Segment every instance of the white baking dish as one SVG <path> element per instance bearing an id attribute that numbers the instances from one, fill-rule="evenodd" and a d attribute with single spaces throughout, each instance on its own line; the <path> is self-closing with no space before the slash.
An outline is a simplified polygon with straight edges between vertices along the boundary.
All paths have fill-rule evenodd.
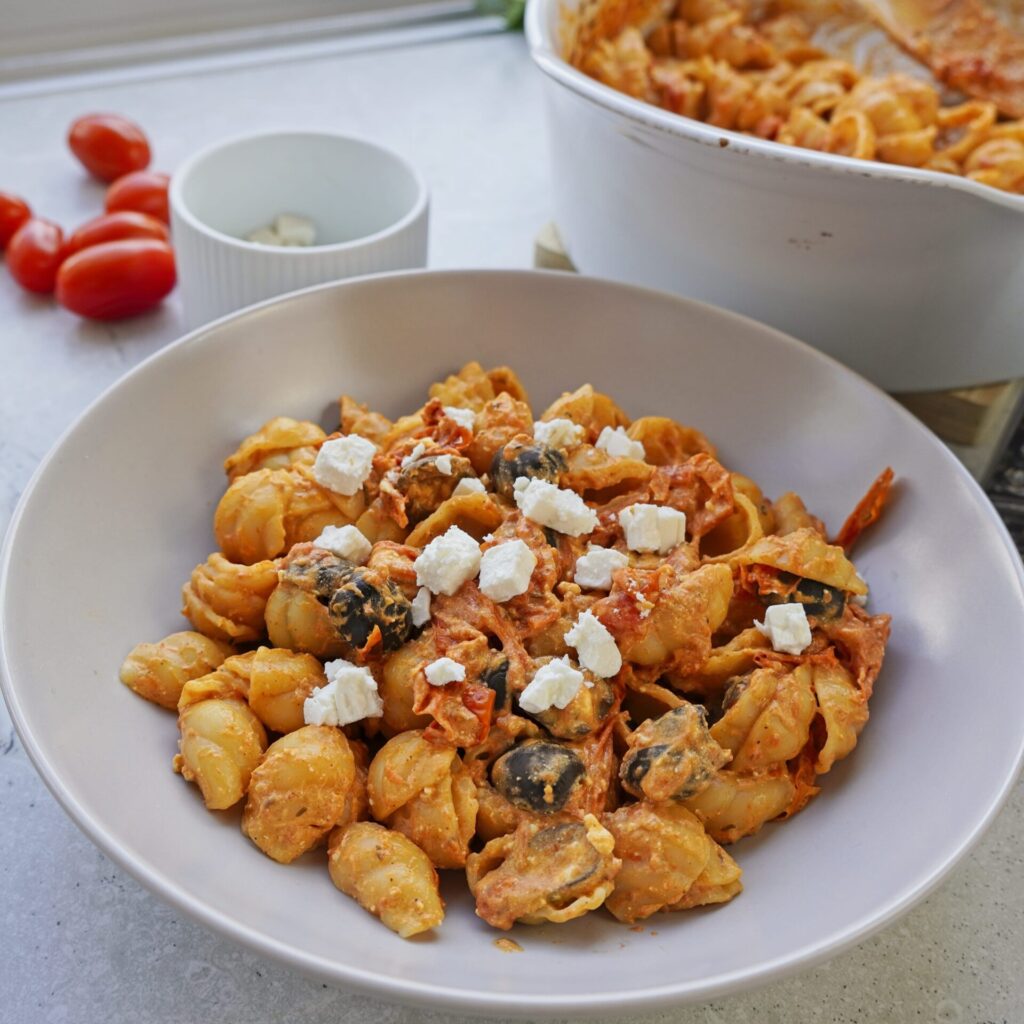
<path id="1" fill-rule="evenodd" d="M 810 342 L 892 391 L 938 389 L 1024 376 L 1024 199 L 954 176 L 802 150 L 709 126 L 635 100 L 584 75 L 562 59 L 559 26 L 570 25 L 581 0 L 529 0 L 526 29 L 533 58 L 543 71 L 553 177 L 555 218 L 570 255 L 581 272 L 675 291 L 745 313 Z"/>

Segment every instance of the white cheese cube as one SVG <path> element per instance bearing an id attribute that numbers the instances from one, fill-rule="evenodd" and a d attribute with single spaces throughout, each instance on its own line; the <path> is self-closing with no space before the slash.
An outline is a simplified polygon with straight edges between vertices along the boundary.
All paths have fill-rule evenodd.
<path id="1" fill-rule="evenodd" d="M 446 533 L 429 542 L 414 562 L 417 575 L 417 584 L 428 588 L 432 594 L 452 595 L 467 581 L 475 577 L 479 570 L 481 559 L 480 547 L 476 540 L 456 526 L 451 526 Z"/>
<path id="2" fill-rule="evenodd" d="M 514 482 L 514 500 L 526 517 L 539 524 L 571 536 L 578 536 L 592 532 L 598 525 L 598 515 L 573 491 L 561 488 L 544 480 L 521 477 Z"/>
<path id="3" fill-rule="evenodd" d="M 315 546 L 327 550 L 340 557 L 357 564 L 364 564 L 368 558 L 372 549 L 370 541 L 354 525 L 346 525 L 341 527 L 327 526 L 313 542 Z"/>
<path id="4" fill-rule="evenodd" d="M 537 563 L 536 557 L 524 541 L 517 539 L 499 544 L 485 551 L 481 557 L 479 586 L 482 593 L 495 602 L 504 602 L 526 591 Z"/>
<path id="5" fill-rule="evenodd" d="M 642 443 L 629 438 L 624 428 L 620 427 L 613 428 L 607 427 L 603 428 L 596 442 L 596 447 L 615 457 L 622 457 L 642 461 L 645 457 L 645 450 Z"/>
<path id="6" fill-rule="evenodd" d="M 534 426 L 534 438 L 539 442 L 558 448 L 562 448 L 577 444 L 581 441 L 585 433 L 585 428 L 566 418 L 556 418 L 549 421 L 535 421 Z"/>
<path id="7" fill-rule="evenodd" d="M 547 710 L 553 706 L 563 710 L 573 699 L 585 683 L 585 678 L 582 672 L 575 668 L 567 656 L 558 659 L 554 659 L 541 667 L 520 695 L 518 701 L 520 708 L 529 713 L 536 714 Z"/>
<path id="8" fill-rule="evenodd" d="M 619 521 L 624 531 L 627 547 L 631 550 L 642 552 L 655 552 L 663 555 L 685 540 L 686 514 L 675 509 L 649 504 L 639 503 L 627 507 L 619 513 Z"/>
<path id="9" fill-rule="evenodd" d="M 360 490 L 372 471 L 372 462 L 377 450 L 376 446 L 366 438 L 352 434 L 324 442 L 317 455 L 313 470 L 314 478 L 325 488 L 346 496 L 352 496 Z"/>
<path id="10" fill-rule="evenodd" d="M 268 226 L 264 226 L 249 233 L 246 237 L 247 241 L 263 245 L 272 246 L 280 246 L 282 243 L 280 238 L 274 229 Z"/>
<path id="11" fill-rule="evenodd" d="M 426 448 L 425 443 L 419 442 L 414 447 L 411 452 L 402 459 L 401 464 L 401 468 L 406 468 L 420 459 L 425 454 Z"/>
<path id="12" fill-rule="evenodd" d="M 479 479 L 470 477 L 463 477 L 458 483 L 453 492 L 453 496 L 459 496 L 477 493 L 486 493 L 486 488 Z"/>
<path id="13" fill-rule="evenodd" d="M 435 464 L 438 471 L 444 475 L 450 476 L 453 472 L 452 457 L 449 453 L 436 457 Z"/>
<path id="14" fill-rule="evenodd" d="M 580 665 L 599 677 L 608 678 L 617 674 L 622 666 L 622 657 L 614 638 L 607 628 L 590 610 L 582 612 L 573 627 L 565 633 L 564 639 L 567 644 L 576 648 Z"/>
<path id="15" fill-rule="evenodd" d="M 297 215 L 284 213 L 276 217 L 274 223 L 274 230 L 280 240 L 279 244 L 292 247 L 304 247 L 313 246 L 316 241 L 316 231 L 314 223 L 308 218 Z"/>
<path id="16" fill-rule="evenodd" d="M 601 547 L 590 544 L 586 553 L 578 558 L 575 565 L 574 582 L 584 588 L 609 590 L 612 585 L 612 573 L 629 565 L 629 559 L 626 554 L 615 549 Z"/>
<path id="17" fill-rule="evenodd" d="M 764 635 L 768 637 L 774 650 L 793 655 L 800 655 L 812 641 L 812 635 L 804 607 L 799 603 L 788 603 L 769 606 L 766 611 L 764 623 L 755 620 L 755 627 Z"/>
<path id="18" fill-rule="evenodd" d="M 461 427 L 470 431 L 474 429 L 476 414 L 472 409 L 468 409 L 450 406 L 444 406 L 443 411 L 445 415 L 454 421 Z"/>
<path id="19" fill-rule="evenodd" d="M 431 599 L 430 591 L 425 587 L 420 587 L 416 595 L 411 603 L 411 616 L 414 627 L 421 627 L 430 621 L 431 615 L 430 611 Z"/>
<path id="20" fill-rule="evenodd" d="M 464 666 L 449 657 L 443 657 L 433 661 L 426 666 L 425 671 L 426 681 L 433 686 L 443 686 L 449 683 L 466 680 L 466 671 Z"/>
<path id="21" fill-rule="evenodd" d="M 308 725 L 342 726 L 369 718 L 380 717 L 383 713 L 383 702 L 378 692 L 376 681 L 369 669 L 357 666 L 343 659 L 326 662 L 324 667 L 328 682 L 326 686 L 315 688 L 310 696 L 304 701 L 303 710 L 304 721 Z"/>

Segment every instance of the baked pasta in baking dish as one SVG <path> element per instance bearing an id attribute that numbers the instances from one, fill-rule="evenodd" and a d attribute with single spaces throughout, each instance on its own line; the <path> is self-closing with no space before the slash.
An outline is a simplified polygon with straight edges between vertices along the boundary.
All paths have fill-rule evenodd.
<path id="1" fill-rule="evenodd" d="M 1001 119 L 996 103 L 986 99 L 943 96 L 924 70 L 917 76 L 900 71 L 879 75 L 864 74 L 850 61 L 819 47 L 813 34 L 823 18 L 844 16 L 841 0 L 683 0 L 588 0 L 567 58 L 588 75 L 626 94 L 698 121 L 782 143 L 839 155 L 961 175 L 1002 190 L 1024 194 L 1024 121 Z M 987 67 L 993 55 L 979 54 L 974 62 L 965 57 L 956 66 L 955 82 L 967 90 L 974 79 L 983 87 L 998 78 L 1000 68 Z M 1000 93 L 1018 114 L 1024 103 L 1018 67 L 1016 93 Z M 1024 43 L 1018 43 L 1013 59 L 1020 61 Z M 870 24 L 860 10 L 861 23 Z"/>
<path id="2" fill-rule="evenodd" d="M 126 657 L 120 679 L 138 694 L 177 713 L 180 743 L 174 766 L 214 811 L 241 805 L 241 830 L 266 855 L 284 864 L 326 843 L 330 877 L 338 887 L 403 937 L 434 927 L 444 919 L 437 870 L 464 870 L 480 917 L 493 926 L 566 921 L 603 907 L 621 921 L 730 900 L 741 891 L 741 870 L 725 846 L 799 810 L 818 792 L 818 780 L 857 743 L 889 635 L 889 617 L 866 610 L 868 586 L 849 559 L 849 547 L 881 511 L 893 474 L 884 472 L 834 539 L 792 492 L 770 501 L 752 480 L 724 467 L 701 432 L 658 414 L 634 419 L 587 384 L 536 414 L 514 372 L 471 364 L 431 388 L 426 405 L 394 422 L 345 395 L 338 430 L 328 436 L 315 424 L 278 417 L 247 438 L 226 461 L 229 483 L 213 518 L 219 549 L 183 585 L 184 612 L 194 629 L 138 646 Z"/>

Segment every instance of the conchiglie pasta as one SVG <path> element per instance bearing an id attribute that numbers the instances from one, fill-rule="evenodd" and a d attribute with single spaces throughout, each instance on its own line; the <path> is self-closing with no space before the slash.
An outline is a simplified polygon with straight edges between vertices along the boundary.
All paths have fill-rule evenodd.
<path id="1" fill-rule="evenodd" d="M 796 794 L 796 787 L 784 765 L 767 771 L 747 774 L 722 769 L 701 792 L 685 801 L 685 806 L 694 812 L 703 822 L 709 835 L 719 843 L 731 843 L 744 836 L 754 834 L 766 823 L 786 813 Z"/>
<path id="2" fill-rule="evenodd" d="M 250 706 L 267 728 L 279 733 L 291 733 L 304 725 L 303 705 L 314 689 L 326 685 L 327 681 L 321 664 L 318 659 L 308 654 L 298 653 L 283 649 L 260 647 L 254 655 L 251 666 L 248 700 Z"/>
<path id="3" fill-rule="evenodd" d="M 125 659 L 120 669 L 120 679 L 127 686 L 142 697 L 165 708 L 176 709 L 184 685 L 190 680 L 205 675 L 221 664 L 233 652 L 230 646 L 196 632 L 184 631 L 169 635 L 159 642 L 137 644 Z"/>
<path id="4" fill-rule="evenodd" d="M 477 915 L 494 927 L 507 930 L 515 923 L 538 924 L 546 922 L 563 923 L 600 907 L 612 891 L 622 862 L 614 855 L 614 838 L 593 814 L 586 814 L 581 821 L 568 819 L 551 824 L 524 820 L 513 833 L 490 841 L 480 853 L 471 854 L 467 863 L 467 880 L 475 898 Z"/>
<path id="5" fill-rule="evenodd" d="M 713 858 L 717 865 L 718 853 L 725 854 L 706 833 L 701 821 L 689 810 L 677 804 L 653 804 L 642 802 L 623 807 L 604 817 L 604 823 L 615 839 L 615 855 L 622 861 L 622 868 L 615 880 L 615 888 L 604 904 L 618 920 L 629 923 L 646 918 L 658 911 L 680 909 Z"/>
<path id="6" fill-rule="evenodd" d="M 244 702 L 234 699 L 209 699 L 185 706 L 179 714 L 180 754 L 175 758 L 174 767 L 186 780 L 195 782 L 201 790 L 207 809 L 218 810 L 231 807 L 245 796 L 253 773 L 266 747 L 267 737 L 262 725 Z"/>
<path id="7" fill-rule="evenodd" d="M 232 563 L 220 553 L 212 553 L 207 560 L 194 569 L 189 580 L 182 588 L 183 613 L 197 630 L 215 639 L 241 644 L 254 642 L 265 635 L 265 609 L 267 601 L 278 580 L 276 563 L 268 559 L 249 565 Z"/>
<path id="8" fill-rule="evenodd" d="M 444 920 L 444 905 L 439 892 L 437 873 L 426 854 L 405 836 L 370 822 L 358 822 L 337 830 L 331 837 L 328 859 L 329 872 L 334 885 L 404 939 L 436 927 Z"/>
<path id="9" fill-rule="evenodd" d="M 604 428 L 629 427 L 630 419 L 609 396 L 595 391 L 590 384 L 585 384 L 574 392 L 564 394 L 545 410 L 539 419 L 546 421 L 558 418 L 566 418 L 585 428 L 585 441 L 594 444 Z"/>
<path id="10" fill-rule="evenodd" d="M 214 518 L 214 532 L 222 552 L 232 562 L 247 564 L 277 557 L 297 542 L 314 540 L 326 526 L 342 526 L 354 523 L 366 508 L 363 492 L 346 497 L 321 487 L 315 480 L 310 466 L 296 465 L 286 469 L 263 469 L 239 477 L 233 481 L 219 503 Z"/>
<path id="11" fill-rule="evenodd" d="M 276 417 L 263 424 L 257 432 L 245 438 L 236 451 L 225 461 L 224 468 L 230 480 L 261 469 L 274 469 L 285 468 L 297 463 L 314 463 L 319 445 L 326 439 L 326 434 L 317 424 L 307 421 L 298 421 L 288 417 Z"/>
<path id="12" fill-rule="evenodd" d="M 355 782 L 355 762 L 346 738 L 340 730 L 327 726 L 305 726 L 282 737 L 273 743 L 252 775 L 242 821 L 243 832 L 268 856 L 281 863 L 289 863 L 320 842 L 345 814 L 349 806 L 350 791 Z"/>

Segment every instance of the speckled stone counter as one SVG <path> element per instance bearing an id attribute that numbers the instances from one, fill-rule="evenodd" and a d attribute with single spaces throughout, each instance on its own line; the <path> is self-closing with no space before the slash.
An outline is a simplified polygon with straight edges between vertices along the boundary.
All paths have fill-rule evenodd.
<path id="1" fill-rule="evenodd" d="M 433 189 L 431 260 L 433 266 L 528 266 L 535 229 L 550 218 L 538 84 L 519 37 L 485 37 L 343 56 L 299 54 L 228 69 L 182 69 L 133 81 L 67 84 L 18 99 L 0 96 L 0 186 L 28 196 L 41 212 L 73 225 L 99 210 L 101 190 L 81 177 L 63 150 L 63 130 L 75 115 L 92 110 L 120 110 L 145 125 L 156 145 L 156 165 L 170 169 L 195 148 L 238 130 L 292 125 L 324 126 L 372 136 L 403 151 L 425 173 Z M 156 899 L 99 853 L 64 816 L 32 769 L 0 704 L 0 1022 L 15 1024 L 319 1024 L 373 1021 L 432 1024 L 448 1017 L 350 996 L 268 962 L 192 923 Z M 825 966 L 749 994 L 640 1019 L 696 1024 L 854 1024 L 1017 1024 L 1024 1021 L 1024 792 L 1020 784 L 992 829 L 938 891 L 894 926 Z M 162 311 L 126 325 L 87 325 L 21 292 L 0 272 L 0 528 L 4 528 L 33 468 L 62 430 L 110 382 L 180 332 L 180 313 L 173 299 Z"/>

